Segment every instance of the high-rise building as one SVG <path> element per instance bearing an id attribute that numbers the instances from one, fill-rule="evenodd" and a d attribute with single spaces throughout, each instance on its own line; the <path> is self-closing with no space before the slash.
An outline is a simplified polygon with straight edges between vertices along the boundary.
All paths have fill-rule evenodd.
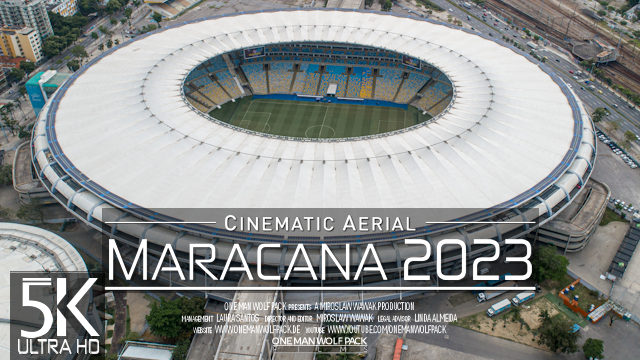
<path id="1" fill-rule="evenodd" d="M 0 23 L 3 27 L 18 28 L 29 27 L 35 29 L 40 36 L 41 40 L 53 34 L 53 29 L 48 16 L 46 6 L 46 0 L 0 0 Z"/>
<path id="2" fill-rule="evenodd" d="M 16 58 L 17 57 L 23 57 L 34 63 L 39 62 L 42 58 L 42 45 L 39 34 L 35 29 L 24 27 L 26 28 L 18 29 L 4 28 L 0 29 L 0 48 L 5 56 Z"/>

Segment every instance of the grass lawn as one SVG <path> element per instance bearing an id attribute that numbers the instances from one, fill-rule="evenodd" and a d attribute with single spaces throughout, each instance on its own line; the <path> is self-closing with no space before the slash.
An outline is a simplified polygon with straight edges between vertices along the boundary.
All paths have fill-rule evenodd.
<path id="1" fill-rule="evenodd" d="M 617 221 L 621 221 L 625 222 L 626 220 L 621 217 L 621 216 L 617 214 L 612 210 L 608 208 L 607 207 L 599 225 L 602 226 L 606 225 L 611 222 Z"/>
<path id="2" fill-rule="evenodd" d="M 542 349 L 547 348 L 538 343 L 538 329 L 541 324 L 540 313 L 544 310 L 548 311 L 550 316 L 554 316 L 569 317 L 564 312 L 560 310 L 554 302 L 549 300 L 547 296 L 537 296 L 533 299 L 519 307 L 520 318 L 516 319 L 516 313 L 513 307 L 507 311 L 490 318 L 487 315 L 484 311 L 476 314 L 459 319 L 454 325 L 523 344 Z"/>
<path id="3" fill-rule="evenodd" d="M 249 97 L 245 97 L 233 102 L 229 102 L 214 110 L 209 114 L 214 118 L 242 128 L 269 134 L 302 138 L 341 138 L 371 135 L 393 131 L 414 125 L 430 119 L 430 115 L 424 115 L 417 108 L 409 106 L 407 110 L 392 107 L 327 103 L 300 101 L 265 99 L 253 99 Z"/>

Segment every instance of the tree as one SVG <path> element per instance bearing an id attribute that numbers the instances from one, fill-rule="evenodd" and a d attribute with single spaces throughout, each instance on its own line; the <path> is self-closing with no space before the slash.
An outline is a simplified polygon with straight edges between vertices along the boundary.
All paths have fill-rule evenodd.
<path id="1" fill-rule="evenodd" d="M 572 353 L 578 350 L 577 342 L 579 335 L 577 332 L 573 332 L 572 323 L 560 314 L 550 317 L 548 315 L 542 319 L 542 323 L 538 330 L 539 336 L 538 342 L 548 347 L 551 351 L 555 352 L 560 351 L 566 353 Z"/>
<path id="2" fill-rule="evenodd" d="M 0 185 L 6 186 L 7 185 L 11 185 L 13 184 L 12 171 L 12 166 L 10 165 L 4 165 L 0 166 Z"/>
<path id="3" fill-rule="evenodd" d="M 566 271 L 569 261 L 563 256 L 557 253 L 556 248 L 550 245 L 546 245 L 535 248 L 532 258 L 532 267 L 533 277 L 537 282 L 542 282 L 548 279 L 557 280 L 561 280 L 566 273 Z"/>
<path id="4" fill-rule="evenodd" d="M 66 48 L 68 39 L 60 36 L 55 35 L 47 37 L 44 41 L 42 49 L 45 56 L 49 58 L 53 57 L 61 53 L 64 48 Z"/>
<path id="5" fill-rule="evenodd" d="M 74 72 L 78 70 L 80 67 L 80 63 L 75 59 L 74 59 L 67 62 L 67 67 L 68 67 L 70 71 Z"/>
<path id="6" fill-rule="evenodd" d="M 158 27 L 160 27 L 160 23 L 162 20 L 162 15 L 160 13 L 156 12 L 155 11 L 152 15 L 152 19 L 157 23 Z"/>
<path id="7" fill-rule="evenodd" d="M 100 12 L 101 10 L 100 5 L 98 0 L 80 0 L 78 3 L 78 7 L 80 14 L 85 15 L 85 16 L 94 13 Z"/>
<path id="8" fill-rule="evenodd" d="M 624 134 L 626 141 L 630 142 L 636 140 L 636 136 L 632 131 L 628 130 L 624 132 Z"/>
<path id="9" fill-rule="evenodd" d="M 97 32 L 92 32 L 91 35 L 92 39 L 94 39 L 95 40 L 99 38 L 99 34 L 98 36 Z"/>
<path id="10" fill-rule="evenodd" d="M 173 351 L 173 355 L 172 360 L 185 360 L 189 349 L 190 343 L 190 341 L 186 340 L 182 340 L 184 341 L 179 341 Z"/>
<path id="11" fill-rule="evenodd" d="M 603 341 L 598 339 L 588 338 L 583 345 L 583 350 L 585 357 L 590 358 L 603 358 L 603 354 L 604 350 Z"/>
<path id="12" fill-rule="evenodd" d="M 83 45 L 75 45 L 71 50 L 71 52 L 75 57 L 84 58 L 88 57 L 88 55 Z"/>
<path id="13" fill-rule="evenodd" d="M 106 9 L 107 13 L 112 14 L 116 12 L 121 9 L 123 5 L 122 4 L 120 1 L 121 0 L 109 0 L 105 8 L 105 11 Z"/>
<path id="14" fill-rule="evenodd" d="M 27 138 L 31 135 L 32 127 L 33 129 L 33 124 L 29 124 L 31 125 L 20 125 L 18 128 L 18 137 L 21 139 Z"/>
<path id="15" fill-rule="evenodd" d="M 103 25 L 102 25 L 98 27 L 98 30 L 104 34 L 104 35 L 108 36 L 112 33 Z"/>
<path id="16" fill-rule="evenodd" d="M 111 48 L 113 45 L 113 41 L 110 39 L 108 39 L 106 45 L 107 48 Z"/>
<path id="17" fill-rule="evenodd" d="M 98 45 L 98 49 L 99 51 L 103 51 L 104 49 L 104 43 L 103 45 L 102 43 Z"/>
<path id="18" fill-rule="evenodd" d="M 43 41 L 43 52 L 45 56 L 52 57 L 59 54 L 68 46 L 72 44 L 82 35 L 84 26 L 88 23 L 88 18 L 80 14 L 64 17 L 55 13 L 49 12 L 48 14 L 55 35 L 49 37 Z"/>
<path id="19" fill-rule="evenodd" d="M 125 9 L 123 14 L 126 19 L 130 19 L 132 14 L 132 9 L 129 7 L 125 8 Z"/>
<path id="20" fill-rule="evenodd" d="M 25 76 L 25 72 L 22 69 L 18 68 L 12 68 L 7 74 L 6 78 L 9 83 L 16 83 L 20 81 Z"/>
<path id="21" fill-rule="evenodd" d="M 140 30 L 141 35 L 143 33 L 144 33 L 155 30 L 157 27 L 157 25 L 155 24 L 147 24 L 149 25 L 144 25 Z"/>
<path id="22" fill-rule="evenodd" d="M 27 92 L 26 87 L 25 85 L 21 85 L 18 90 L 21 96 L 24 96 Z"/>
<path id="23" fill-rule="evenodd" d="M 162 300 L 153 304 L 150 312 L 146 319 L 152 333 L 158 336 L 169 339 L 187 339 L 190 335 L 193 327 L 201 325 L 196 323 L 182 322 L 182 316 L 195 316 L 204 315 L 204 308 L 205 300 L 202 298 L 188 298 L 182 297 L 171 301 Z"/>
<path id="24" fill-rule="evenodd" d="M 29 61 L 22 61 L 19 66 L 21 70 L 22 70 L 27 74 L 28 74 L 35 70 L 36 67 L 35 64 Z"/>
<path id="25" fill-rule="evenodd" d="M 592 118 L 593 122 L 600 122 L 604 117 L 608 115 L 606 111 L 603 107 L 597 107 L 592 114 Z"/>

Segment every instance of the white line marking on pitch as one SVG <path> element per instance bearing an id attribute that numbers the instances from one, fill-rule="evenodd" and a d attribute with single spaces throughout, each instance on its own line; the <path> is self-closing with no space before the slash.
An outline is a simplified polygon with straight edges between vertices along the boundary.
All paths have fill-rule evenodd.
<path id="1" fill-rule="evenodd" d="M 320 138 L 320 135 L 322 130 L 325 125 L 324 124 L 326 120 L 326 116 L 328 112 L 328 106 L 325 106 L 325 111 L 322 123 L 320 127 L 320 132 L 319 130 L 318 138 Z M 334 131 L 335 133 L 335 130 Z"/>

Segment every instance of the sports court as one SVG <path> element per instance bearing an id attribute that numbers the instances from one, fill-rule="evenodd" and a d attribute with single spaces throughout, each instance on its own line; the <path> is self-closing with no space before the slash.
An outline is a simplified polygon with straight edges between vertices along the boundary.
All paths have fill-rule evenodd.
<path id="1" fill-rule="evenodd" d="M 210 112 L 212 117 L 239 127 L 259 132 L 276 135 L 305 138 L 339 138 L 371 135 L 393 131 L 414 125 L 429 119 L 430 115 L 424 115 L 416 107 L 408 106 L 407 110 L 395 107 L 328 103 L 319 102 L 269 99 L 253 99 L 249 97 L 245 97 L 233 102 L 229 102 Z"/>

